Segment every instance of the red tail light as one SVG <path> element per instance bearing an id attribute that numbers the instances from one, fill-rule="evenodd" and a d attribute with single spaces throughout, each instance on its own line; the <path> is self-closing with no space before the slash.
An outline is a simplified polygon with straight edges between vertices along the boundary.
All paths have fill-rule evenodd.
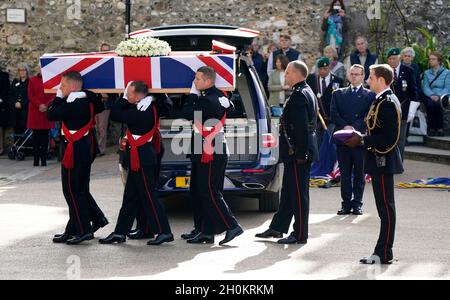
<path id="1" fill-rule="evenodd" d="M 273 134 L 269 133 L 262 135 L 262 144 L 264 148 L 273 148 L 277 147 L 277 142 Z"/>

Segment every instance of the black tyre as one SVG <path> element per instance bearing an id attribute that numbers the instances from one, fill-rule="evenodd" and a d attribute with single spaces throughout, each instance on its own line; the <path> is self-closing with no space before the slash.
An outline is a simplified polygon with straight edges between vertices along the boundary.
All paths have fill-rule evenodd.
<path id="1" fill-rule="evenodd" d="M 14 151 L 12 150 L 11 149 L 8 153 L 8 158 L 11 160 L 15 160 L 16 156 Z"/>
<path id="2" fill-rule="evenodd" d="M 25 154 L 24 152 L 20 151 L 19 150 L 16 154 L 16 160 L 18 161 L 22 161 L 24 160 L 26 155 Z"/>

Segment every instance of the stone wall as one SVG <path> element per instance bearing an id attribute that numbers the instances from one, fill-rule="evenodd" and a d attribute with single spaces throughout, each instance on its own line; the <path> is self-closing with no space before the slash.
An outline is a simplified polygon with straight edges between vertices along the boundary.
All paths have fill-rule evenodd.
<path id="1" fill-rule="evenodd" d="M 124 38 L 124 28 L 125 0 L 0 0 L 0 65 L 14 72 L 18 62 L 26 62 L 32 66 L 37 64 L 40 54 L 56 52 L 85 52 L 98 50 L 99 42 L 103 40 L 115 45 Z M 190 23 L 212 23 L 236 25 L 261 30 L 261 43 L 277 40 L 280 33 L 291 33 L 294 44 L 302 53 L 307 63 L 311 66 L 319 53 L 322 32 L 320 28 L 323 14 L 330 0 L 296 0 L 274 1 L 239 0 L 134 0 L 132 10 L 132 31 L 153 26 Z M 406 18 L 406 27 L 411 40 L 419 39 L 416 27 L 426 27 L 439 38 L 442 44 L 449 45 L 450 37 L 449 33 L 450 17 L 448 13 L 449 0 L 409 0 L 397 2 Z M 360 34 L 368 35 L 374 51 L 374 35 L 370 33 L 367 14 L 369 6 L 379 0 L 345 0 L 347 13 L 350 23 L 348 43 Z M 385 43 L 385 47 L 396 45 L 401 46 L 405 45 L 404 31 L 399 16 L 394 14 L 395 9 L 389 9 L 391 1 L 381 0 L 381 8 L 390 12 L 389 18 L 390 22 L 387 35 L 390 39 Z M 6 8 L 26 8 L 27 24 L 6 23 Z"/>
<path id="2" fill-rule="evenodd" d="M 124 36 L 124 24 L 125 0 L 119 0 L 0 0 L 0 64 L 12 71 L 18 62 L 24 61 L 34 65 L 41 54 L 51 52 L 83 52 L 97 50 L 99 41 L 105 40 L 113 44 L 120 42 Z M 329 4 L 329 0 L 283 1 L 229 0 L 154 0 L 134 0 L 132 11 L 132 30 L 154 26 L 189 23 L 211 23 L 239 25 L 261 31 L 261 41 L 265 43 L 278 39 L 279 34 L 286 32 L 291 34 L 295 45 L 304 55 L 307 62 L 311 64 L 319 52 L 320 41 L 322 34 L 320 27 L 324 10 Z M 409 0 L 398 2 L 407 19 L 407 27 L 413 40 L 419 36 L 414 29 L 418 26 L 427 27 L 447 45 L 450 40 L 449 32 L 450 16 L 445 9 L 450 4 L 450 0 L 438 0 L 428 1 Z M 367 10 L 370 4 L 377 0 L 345 0 L 350 23 L 349 40 L 359 34 L 368 34 Z M 6 23 L 6 8 L 25 8 L 27 13 L 27 24 Z M 393 26 L 401 18 L 391 15 L 390 38 L 397 40 L 399 45 L 405 43 L 404 35 L 402 26 Z M 381 1 L 382 7 L 388 7 L 391 1 Z M 388 41 L 388 46 L 395 43 Z"/>

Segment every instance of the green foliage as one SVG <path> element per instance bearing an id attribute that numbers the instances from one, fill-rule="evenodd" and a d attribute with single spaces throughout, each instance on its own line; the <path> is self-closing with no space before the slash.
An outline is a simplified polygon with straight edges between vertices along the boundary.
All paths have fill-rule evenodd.
<path id="1" fill-rule="evenodd" d="M 440 48 L 438 44 L 439 44 L 436 37 L 431 35 L 431 33 L 425 28 L 416 28 L 422 34 L 425 39 L 424 42 L 420 43 L 418 42 L 413 44 L 412 46 L 416 54 L 415 61 L 419 66 L 422 72 L 429 69 L 428 61 L 428 57 L 430 53 L 434 51 L 438 51 L 442 53 L 443 57 L 443 66 L 450 70 L 450 45 L 444 48 Z"/>

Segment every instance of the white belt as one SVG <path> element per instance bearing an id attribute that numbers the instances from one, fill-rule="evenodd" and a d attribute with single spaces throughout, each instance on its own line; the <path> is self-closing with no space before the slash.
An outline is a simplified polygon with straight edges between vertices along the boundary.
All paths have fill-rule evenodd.
<path id="1" fill-rule="evenodd" d="M 142 137 L 140 136 L 142 135 L 132 135 L 135 140 L 136 140 Z M 152 142 L 153 138 L 153 136 L 151 137 L 150 138 L 147 142 Z"/>
<path id="2" fill-rule="evenodd" d="M 72 135 L 76 133 L 78 131 L 76 130 L 69 130 L 69 131 Z M 64 135 L 64 133 L 62 129 L 61 131 L 61 135 L 65 136 Z M 89 133 L 89 131 L 85 133 L 84 136 L 87 136 Z"/>

